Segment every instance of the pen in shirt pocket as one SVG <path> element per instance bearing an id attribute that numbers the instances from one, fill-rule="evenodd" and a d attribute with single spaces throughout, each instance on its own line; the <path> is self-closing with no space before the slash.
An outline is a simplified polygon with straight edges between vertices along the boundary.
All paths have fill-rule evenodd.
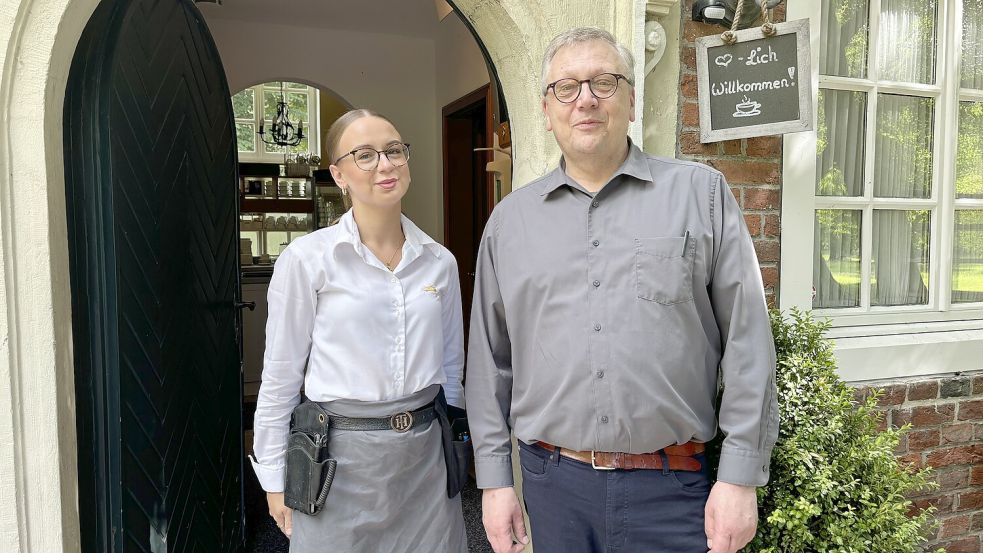
<path id="1" fill-rule="evenodd" d="M 682 255 L 683 256 L 685 257 L 687 249 L 690 234 L 688 230 L 685 232 L 683 244 Z"/>

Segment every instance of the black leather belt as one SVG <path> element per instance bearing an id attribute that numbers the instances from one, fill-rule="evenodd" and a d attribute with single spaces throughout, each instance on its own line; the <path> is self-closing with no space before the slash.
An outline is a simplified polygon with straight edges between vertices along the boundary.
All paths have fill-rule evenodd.
<path id="1" fill-rule="evenodd" d="M 393 414 L 387 417 L 370 418 L 348 417 L 329 415 L 330 422 L 329 426 L 338 430 L 361 431 L 391 430 L 401 433 L 406 432 L 413 428 L 432 422 L 437 417 L 433 402 L 414 411 L 406 411 Z"/>

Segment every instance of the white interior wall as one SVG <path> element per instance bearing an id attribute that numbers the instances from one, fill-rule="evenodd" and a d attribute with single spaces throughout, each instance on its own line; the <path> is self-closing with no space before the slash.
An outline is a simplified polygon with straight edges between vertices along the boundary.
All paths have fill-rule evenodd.
<path id="1" fill-rule="evenodd" d="M 442 193 L 440 188 L 438 134 L 433 111 L 435 92 L 435 66 L 433 40 L 401 36 L 266 24 L 227 19 L 211 18 L 208 24 L 222 58 L 231 91 L 265 81 L 296 78 L 334 91 L 353 106 L 373 109 L 386 115 L 395 123 L 403 138 L 412 145 L 412 184 L 403 204 L 405 213 L 426 232 L 437 238 L 442 227 L 441 217 Z"/>
<path id="2" fill-rule="evenodd" d="M 211 18 L 208 23 L 222 58 L 231 90 L 235 91 L 260 82 L 281 79 L 300 79 L 334 91 L 353 106 L 375 109 L 393 120 L 405 140 L 412 145 L 412 185 L 404 201 L 404 212 L 426 232 L 438 240 L 443 239 L 443 219 L 441 107 L 489 82 L 488 72 L 480 50 L 469 31 L 454 12 L 438 24 L 438 34 L 430 38 L 263 24 L 229 19 Z M 356 62 L 356 55 L 369 61 L 363 64 Z"/>
<path id="3" fill-rule="evenodd" d="M 461 20 L 457 12 L 452 12 L 439 23 L 434 43 L 436 67 L 436 88 L 434 117 L 437 133 L 435 137 L 435 144 L 439 155 L 436 160 L 436 169 L 438 177 L 442 179 L 443 172 L 442 155 L 442 108 L 452 102 L 490 82 L 488 69 L 478 45 L 468 29 Z M 441 227 L 438 234 L 443 237 L 443 194 L 442 189 L 438 191 L 437 208 L 440 214 Z"/>
<path id="4" fill-rule="evenodd" d="M 467 94 L 489 82 L 489 73 L 483 57 L 478 45 L 456 11 L 452 12 L 439 23 L 435 41 L 436 73 L 437 84 L 436 99 L 438 116 L 442 107 Z"/>

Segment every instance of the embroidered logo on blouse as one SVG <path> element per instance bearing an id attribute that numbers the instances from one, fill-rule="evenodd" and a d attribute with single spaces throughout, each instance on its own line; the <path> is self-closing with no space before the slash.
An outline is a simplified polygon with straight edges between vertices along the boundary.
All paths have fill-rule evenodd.
<path id="1" fill-rule="evenodd" d="M 439 299 L 440 297 L 440 292 L 436 286 L 432 284 L 425 287 L 424 287 L 423 291 L 432 294 L 435 298 Z"/>

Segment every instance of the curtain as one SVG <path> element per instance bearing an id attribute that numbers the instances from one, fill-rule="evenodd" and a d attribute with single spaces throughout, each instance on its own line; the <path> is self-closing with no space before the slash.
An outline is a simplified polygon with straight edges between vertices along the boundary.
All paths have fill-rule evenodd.
<path id="1" fill-rule="evenodd" d="M 822 89 L 819 110 L 816 196 L 862 197 L 865 155 L 873 154 L 872 192 L 876 198 L 930 198 L 932 191 L 934 99 L 893 94 L 878 94 L 873 152 L 865 152 L 866 93 Z M 874 208 L 870 225 L 873 245 L 871 259 L 861 259 L 861 211 L 854 209 L 816 210 L 813 282 L 815 290 L 814 308 L 854 307 L 860 305 L 860 263 L 869 263 L 871 278 L 870 303 L 874 306 L 927 304 L 932 214 L 927 210 L 901 210 Z M 881 0 L 879 43 L 875 50 L 880 70 L 879 79 L 913 83 L 933 83 L 935 79 L 935 49 L 938 5 L 936 0 Z M 866 78 L 868 7 L 867 0 L 822 0 L 821 71 L 824 75 Z M 980 5 L 983 0 L 966 0 Z"/>

